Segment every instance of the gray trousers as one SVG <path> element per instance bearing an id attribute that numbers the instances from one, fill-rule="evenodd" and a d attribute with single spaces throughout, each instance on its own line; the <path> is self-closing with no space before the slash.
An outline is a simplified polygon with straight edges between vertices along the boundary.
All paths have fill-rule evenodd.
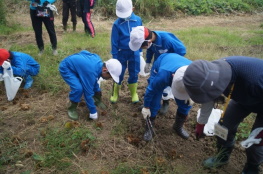
<path id="1" fill-rule="evenodd" d="M 223 147 L 231 147 L 234 145 L 235 141 L 235 136 L 239 125 L 249 114 L 253 112 L 257 114 L 256 118 L 251 131 L 259 127 L 263 127 L 263 108 L 262 110 L 263 105 L 253 106 L 247 107 L 249 106 L 244 106 L 238 103 L 233 100 L 231 100 L 228 106 L 223 119 L 222 125 L 226 127 L 228 130 L 228 136 L 226 141 L 218 137 L 217 138 L 217 144 Z M 246 149 L 247 161 L 247 163 L 255 165 L 260 165 L 263 161 L 263 146 L 252 145 L 252 146 Z"/>

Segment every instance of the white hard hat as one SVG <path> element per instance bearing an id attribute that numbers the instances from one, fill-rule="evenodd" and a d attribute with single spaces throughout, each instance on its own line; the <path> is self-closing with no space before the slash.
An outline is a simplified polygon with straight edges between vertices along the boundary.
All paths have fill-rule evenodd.
<path id="1" fill-rule="evenodd" d="M 118 0 L 116 4 L 116 15 L 120 18 L 126 18 L 130 16 L 131 16 L 133 10 L 131 9 L 133 9 L 132 2 L 131 0 Z"/>
<path id="2" fill-rule="evenodd" d="M 106 67 L 108 70 L 113 79 L 116 83 L 119 83 L 119 77 L 122 71 L 122 66 L 120 62 L 116 59 L 109 59 L 109 60 L 105 62 Z"/>
<path id="3" fill-rule="evenodd" d="M 136 51 L 139 50 L 142 44 L 145 40 L 145 27 L 143 26 L 138 26 L 133 28 L 132 29 L 132 30 L 130 34 L 130 37 L 129 46 L 132 51 Z"/>
<path id="4" fill-rule="evenodd" d="M 186 100 L 190 98 L 187 92 L 186 91 L 183 81 L 183 77 L 186 69 L 187 69 L 188 66 L 183 66 L 178 69 L 177 70 L 174 75 L 172 84 L 171 89 L 172 87 L 172 93 L 174 97 L 180 100 Z"/>

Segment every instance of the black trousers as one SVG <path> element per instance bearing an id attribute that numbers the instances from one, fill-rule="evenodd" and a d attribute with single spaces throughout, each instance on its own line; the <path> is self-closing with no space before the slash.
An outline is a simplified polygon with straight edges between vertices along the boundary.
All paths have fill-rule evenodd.
<path id="1" fill-rule="evenodd" d="M 43 50 L 44 48 L 44 44 L 42 36 L 42 24 L 43 22 L 45 26 L 49 35 L 51 44 L 52 45 L 52 49 L 56 49 L 57 47 L 57 40 L 54 23 L 54 18 L 52 10 L 50 16 L 51 17 L 37 17 L 36 14 L 36 10 L 34 10 L 30 9 L 30 15 L 32 23 L 33 28 L 35 33 L 35 36 L 38 48 L 40 49 L 38 50 Z"/>
<path id="2" fill-rule="evenodd" d="M 249 114 L 253 112 L 257 114 L 252 130 L 257 129 L 255 128 L 263 127 L 263 107 L 262 109 L 263 104 L 259 104 L 255 106 L 245 106 L 238 103 L 233 100 L 230 100 L 229 104 L 225 112 L 222 125 L 228 128 L 228 136 L 226 141 L 218 137 L 217 138 L 218 142 L 217 140 L 218 145 L 220 145 L 224 147 L 231 147 L 234 145 L 235 141 L 235 136 L 239 125 Z M 258 165 L 262 163 L 263 161 L 263 146 L 262 146 L 253 145 L 246 149 L 247 161 L 249 163 L 254 165 Z"/>
<path id="3" fill-rule="evenodd" d="M 62 16 L 63 14 L 62 23 L 64 27 L 65 25 L 66 27 L 69 16 L 69 10 L 71 14 L 71 23 L 72 21 L 73 25 L 76 25 L 77 24 L 76 11 L 76 1 L 72 0 L 74 1 L 67 2 L 63 2 L 63 9 Z"/>

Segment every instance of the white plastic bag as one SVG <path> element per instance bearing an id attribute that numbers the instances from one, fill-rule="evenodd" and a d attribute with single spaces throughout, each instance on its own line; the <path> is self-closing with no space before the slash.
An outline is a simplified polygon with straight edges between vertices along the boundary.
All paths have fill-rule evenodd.
<path id="1" fill-rule="evenodd" d="M 208 120 L 208 121 L 205 126 L 204 128 L 204 132 L 203 133 L 207 136 L 212 136 L 216 135 L 214 133 L 214 128 L 215 124 L 217 124 L 220 119 L 221 115 L 221 114 L 223 111 L 219 109 L 215 109 L 213 108 Z M 200 108 L 197 113 L 197 121 L 200 115 Z"/>
<path id="2" fill-rule="evenodd" d="M 8 101 L 12 101 L 14 99 L 21 84 L 23 79 L 20 77 L 14 77 L 13 75 L 13 71 L 11 67 L 8 69 L 4 68 L 3 78 L 4 80 L 6 92 Z"/>
<path id="3" fill-rule="evenodd" d="M 143 57 L 141 55 L 140 58 L 140 72 L 139 73 L 140 75 L 145 77 L 149 75 L 151 73 L 145 73 L 144 69 L 146 64 L 146 63 Z"/>
<path id="4" fill-rule="evenodd" d="M 245 140 L 240 143 L 242 147 L 247 148 L 248 148 L 252 145 L 255 144 L 259 144 L 261 142 L 262 138 L 256 138 L 258 139 L 254 138 L 263 130 L 263 127 L 259 127 L 259 128 L 253 130 L 249 136 L 248 139 Z"/>
<path id="5" fill-rule="evenodd" d="M 163 95 L 162 98 L 164 100 L 174 99 L 174 97 L 172 93 L 172 90 L 170 86 L 169 86 L 165 88 L 163 92 L 163 93 L 167 93 L 167 96 L 164 97 Z"/>

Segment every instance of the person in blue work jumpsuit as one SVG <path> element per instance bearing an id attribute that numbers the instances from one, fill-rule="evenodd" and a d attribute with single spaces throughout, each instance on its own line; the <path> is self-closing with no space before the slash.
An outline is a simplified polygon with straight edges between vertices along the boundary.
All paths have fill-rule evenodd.
<path id="1" fill-rule="evenodd" d="M 98 83 L 99 78 L 101 77 L 106 80 L 112 78 L 117 84 L 119 81 L 119 77 L 121 73 L 122 69 L 120 62 L 116 59 L 111 59 L 103 63 L 101 59 L 97 54 L 91 53 L 83 49 L 81 52 L 71 55 L 62 60 L 59 66 L 59 71 L 61 75 L 65 82 L 69 85 L 71 90 L 69 93 L 69 98 L 71 103 L 68 109 L 68 114 L 69 118 L 74 120 L 78 120 L 78 115 L 76 110 L 77 108 L 78 102 L 80 102 L 82 96 L 84 93 L 84 98 L 87 106 L 90 112 L 89 118 L 94 120 L 98 118 L 96 107 L 94 101 L 96 97 L 100 102 L 101 98 L 101 90 Z"/>
<path id="2" fill-rule="evenodd" d="M 153 125 L 157 114 L 159 109 L 163 91 L 166 87 L 172 85 L 173 78 L 179 76 L 175 73 L 181 68 L 184 68 L 189 65 L 192 61 L 186 58 L 175 53 L 166 53 L 160 55 L 158 59 L 154 62 L 149 79 L 148 80 L 148 84 L 144 98 L 144 106 L 142 110 L 143 117 L 145 118 L 149 117 Z M 175 122 L 173 126 L 174 130 L 182 137 L 186 139 L 190 135 L 183 129 L 183 125 L 188 114 L 188 113 L 192 106 L 187 102 L 188 98 L 185 98 L 185 100 L 181 100 L 174 98 L 178 106 Z M 144 134 L 144 140 L 149 141 L 152 139 L 153 133 L 146 125 L 146 130 Z"/>
<path id="3" fill-rule="evenodd" d="M 43 22 L 45 26 L 49 35 L 53 51 L 53 55 L 57 55 L 57 39 L 55 30 L 54 19 L 54 15 L 52 10 L 49 10 L 49 15 L 45 16 L 41 16 L 38 12 L 42 10 L 49 4 L 56 2 L 56 0 L 27 0 L 31 2 L 30 5 L 30 15 L 32 23 L 33 28 L 35 33 L 36 40 L 39 51 L 39 55 L 42 55 L 44 50 L 44 44 L 42 36 L 42 24 Z"/>
<path id="4" fill-rule="evenodd" d="M 186 48 L 182 41 L 180 40 L 172 33 L 164 31 L 152 31 L 147 28 L 143 26 L 139 26 L 134 28 L 133 28 L 130 35 L 130 40 L 129 45 L 131 50 L 136 51 L 140 49 L 140 48 L 145 49 L 147 49 L 146 54 L 146 60 L 145 73 L 149 73 L 150 72 L 152 59 L 154 56 L 154 62 L 161 54 L 166 53 L 176 53 L 182 56 L 185 56 L 186 52 Z M 169 100 L 168 96 L 169 90 L 172 88 L 166 87 L 163 93 L 163 104 L 160 110 L 160 113 L 163 114 L 167 113 L 169 106 Z"/>
<path id="5" fill-rule="evenodd" d="M 21 52 L 9 51 L 5 49 L 0 49 L 0 67 L 5 61 L 9 62 L 13 71 L 14 76 L 19 76 L 23 78 L 25 82 L 24 89 L 30 89 L 33 83 L 33 79 L 32 76 L 36 76 L 39 73 L 40 67 L 39 63 L 32 57 L 29 55 Z M 3 72 L 3 68 L 1 67 L 0 68 L 0 74 L 4 73 Z"/>
<path id="6" fill-rule="evenodd" d="M 233 56 L 227 57 L 215 61 L 197 60 L 192 63 L 186 70 L 183 78 L 183 82 L 187 92 L 194 102 L 206 105 L 209 104 L 212 111 L 213 105 L 213 101 L 222 94 L 230 98 L 229 104 L 226 106 L 225 114 L 218 123 L 229 131 L 225 140 L 217 136 L 217 145 L 218 151 L 216 155 L 204 161 L 203 165 L 208 168 L 215 168 L 228 163 L 230 155 L 234 147 L 235 141 L 235 137 L 239 124 L 252 112 L 256 114 L 256 118 L 253 126 L 252 131 L 258 128 L 263 128 L 263 60 L 258 58 L 239 56 Z M 243 169 L 242 174 L 259 174 L 259 166 L 263 161 L 263 131 L 258 133 L 257 138 L 261 138 L 259 144 L 254 144 L 246 149 L 247 161 Z M 200 135 L 203 131 L 205 125 L 211 112 L 206 115 L 199 115 L 207 118 L 203 119 L 203 122 L 196 123 L 198 128 L 196 133 Z M 203 105 L 200 111 L 202 112 Z"/>
<path id="7" fill-rule="evenodd" d="M 113 87 L 113 91 L 110 100 L 112 103 L 116 103 L 118 99 L 119 94 L 119 90 L 124 77 L 125 72 L 127 67 L 129 72 L 128 85 L 131 95 L 133 103 L 136 103 L 140 100 L 137 94 L 138 78 L 138 74 L 140 70 L 140 51 L 133 51 L 130 49 L 128 44 L 130 39 L 130 33 L 133 27 L 140 26 L 143 24 L 141 18 L 133 13 L 133 8 L 131 0 L 118 0 L 116 4 L 116 14 L 118 18 L 114 23 L 112 27 L 111 40 L 111 52 L 113 59 L 117 59 L 121 62 L 122 66 L 122 71 L 119 83 L 115 83 Z"/>

